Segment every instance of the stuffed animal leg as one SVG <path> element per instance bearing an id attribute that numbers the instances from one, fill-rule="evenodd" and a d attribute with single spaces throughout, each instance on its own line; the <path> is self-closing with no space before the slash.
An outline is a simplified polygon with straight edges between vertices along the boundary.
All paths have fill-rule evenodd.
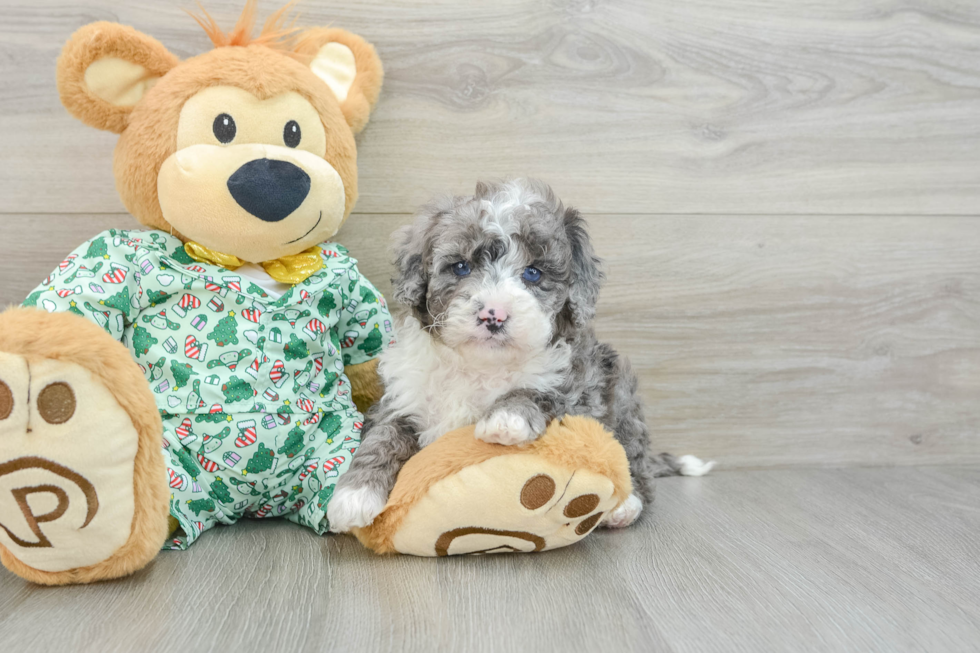
<path id="1" fill-rule="evenodd" d="M 384 511 L 367 527 L 353 530 L 361 542 L 378 553 L 401 553 L 422 556 L 541 551 L 574 544 L 592 532 L 604 515 L 625 501 L 632 489 L 627 458 L 621 445 L 597 421 L 582 417 L 569 417 L 553 421 L 543 436 L 525 446 L 504 446 L 475 439 L 473 425 L 446 434 L 411 458 L 401 471 Z"/>
<path id="2" fill-rule="evenodd" d="M 19 308 L 0 313 L 0 560 L 9 570 L 30 581 L 50 585 L 88 582 L 125 576 L 141 568 L 156 556 L 167 533 L 168 497 L 165 466 L 161 452 L 161 421 L 149 387 L 127 349 L 94 323 L 69 313 L 48 313 L 39 309 Z"/>

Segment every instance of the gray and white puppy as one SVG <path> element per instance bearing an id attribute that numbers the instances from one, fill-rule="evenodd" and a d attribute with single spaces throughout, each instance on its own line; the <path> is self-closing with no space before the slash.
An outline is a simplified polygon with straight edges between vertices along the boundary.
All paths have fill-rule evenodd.
<path id="1" fill-rule="evenodd" d="M 653 497 L 652 478 L 662 475 L 702 475 L 712 467 L 693 456 L 652 455 L 635 376 L 628 361 L 594 336 L 593 320 L 603 275 L 581 215 L 573 208 L 565 208 L 546 184 L 522 178 L 504 183 L 478 184 L 474 195 L 442 198 L 422 208 L 413 224 L 395 232 L 396 275 L 393 299 L 409 310 L 398 330 L 398 341 L 381 358 L 379 372 L 386 388 L 383 398 L 366 416 L 360 447 L 329 503 L 327 515 L 333 532 L 370 524 L 383 509 L 401 466 L 416 452 L 445 433 L 476 421 L 476 438 L 510 446 L 532 440 L 542 434 L 550 420 L 567 414 L 592 416 L 612 431 L 627 453 L 635 494 L 604 519 L 607 527 L 629 526 Z"/>

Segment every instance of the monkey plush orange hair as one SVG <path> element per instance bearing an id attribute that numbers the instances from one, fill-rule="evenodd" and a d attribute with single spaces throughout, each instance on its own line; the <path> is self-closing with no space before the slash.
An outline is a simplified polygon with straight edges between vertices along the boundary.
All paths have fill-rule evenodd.
<path id="1" fill-rule="evenodd" d="M 182 63 L 159 42 L 131 28 L 111 23 L 94 23 L 79 30 L 66 45 L 58 63 L 58 87 L 64 104 L 73 115 L 91 126 L 120 134 L 113 163 L 117 186 L 126 208 L 145 226 L 188 237 L 206 247 L 256 263 L 302 251 L 335 233 L 350 213 L 357 198 L 356 148 L 353 135 L 365 127 L 382 85 L 382 65 L 373 47 L 361 38 L 341 29 L 312 28 L 301 32 L 279 29 L 283 10 L 274 15 L 256 39 L 249 36 L 254 18 L 254 3 L 249 3 L 237 26 L 226 36 L 208 19 L 200 19 L 217 47 Z M 247 161 L 267 157 L 272 151 L 277 159 L 294 163 L 309 176 L 310 189 L 303 202 L 282 221 L 242 219 L 249 214 L 230 194 L 221 192 L 231 174 Z M 302 136 L 295 146 L 287 140 L 283 128 L 292 120 Z M 219 137 L 213 128 L 216 115 L 228 115 L 231 120 Z M 293 208 L 287 201 L 278 211 Z M 255 193 L 270 192 L 262 186 Z"/>
<path id="2" fill-rule="evenodd" d="M 358 198 L 355 134 L 365 127 L 382 85 L 382 64 L 370 43 L 341 29 L 283 27 L 287 7 L 273 15 L 254 38 L 255 4 L 250 0 L 236 26 L 225 34 L 207 14 L 197 17 L 216 47 L 182 62 L 151 37 L 119 24 L 100 22 L 80 28 L 65 45 L 57 67 L 57 85 L 67 110 L 87 125 L 119 134 L 114 159 L 115 183 L 126 207 L 146 231 L 111 229 L 78 246 L 19 307 L 0 314 L 0 562 L 33 583 L 82 583 L 124 576 L 147 565 L 161 549 L 185 549 L 210 528 L 246 517 L 282 517 L 322 535 L 329 529 L 325 508 L 358 447 L 365 408 L 381 394 L 375 365 L 395 335 L 386 302 L 344 246 L 331 241 Z M 436 556 L 489 551 L 537 551 L 578 541 L 631 493 L 624 450 L 596 422 L 568 417 L 528 447 L 504 447 L 475 440 L 472 427 L 444 436 L 405 465 L 385 513 L 357 536 L 374 550 Z"/>

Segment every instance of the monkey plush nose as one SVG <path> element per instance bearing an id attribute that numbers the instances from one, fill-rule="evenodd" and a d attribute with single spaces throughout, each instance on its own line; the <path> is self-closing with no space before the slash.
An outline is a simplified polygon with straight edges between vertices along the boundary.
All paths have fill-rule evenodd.
<path id="1" fill-rule="evenodd" d="M 266 222 L 276 222 L 284 219 L 303 203 L 309 192 L 311 185 L 310 177 L 299 167 L 289 162 L 262 158 L 247 162 L 231 175 L 227 183 L 228 188 L 235 201 L 244 209 L 254 216 Z"/>

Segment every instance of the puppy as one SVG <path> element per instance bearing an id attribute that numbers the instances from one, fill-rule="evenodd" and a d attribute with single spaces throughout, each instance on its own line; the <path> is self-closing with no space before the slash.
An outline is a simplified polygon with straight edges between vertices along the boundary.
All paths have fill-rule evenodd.
<path id="1" fill-rule="evenodd" d="M 414 223 L 395 234 L 396 268 L 393 299 L 409 311 L 400 327 L 398 341 L 381 358 L 379 370 L 386 389 L 382 400 L 367 413 L 360 446 L 346 474 L 340 480 L 326 512 L 333 532 L 342 532 L 371 523 L 384 507 L 399 470 L 411 456 L 446 432 L 476 422 L 476 437 L 489 442 L 514 446 L 538 438 L 552 419 L 568 414 L 592 416 L 613 432 L 628 456 L 635 494 L 604 519 L 607 527 L 623 527 L 633 523 L 653 496 L 652 478 L 672 474 L 702 475 L 712 467 L 692 456 L 652 455 L 635 376 L 628 361 L 596 339 L 592 323 L 603 276 L 583 220 L 575 209 L 565 208 L 545 183 L 521 179 L 499 184 L 478 183 L 474 196 L 442 198 L 422 208 Z"/>

